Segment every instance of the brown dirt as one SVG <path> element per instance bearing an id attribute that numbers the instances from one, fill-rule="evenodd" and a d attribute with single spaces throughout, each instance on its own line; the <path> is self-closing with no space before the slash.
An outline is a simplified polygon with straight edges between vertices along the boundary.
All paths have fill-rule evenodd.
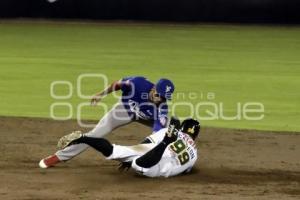
<path id="1" fill-rule="evenodd" d="M 198 141 L 199 151 L 199 159 L 191 174 L 166 179 L 164 178 L 153 179 L 138 176 L 132 171 L 121 173 L 116 170 L 117 163 L 113 161 L 107 161 L 101 155 L 90 149 L 69 162 L 61 164 L 56 167 L 45 170 L 37 168 L 40 159 L 55 152 L 58 138 L 78 128 L 76 121 L 68 121 L 60 122 L 43 119 L 15 118 L 1 117 L 0 122 L 0 199 L 39 199 L 46 200 L 63 199 L 112 199 L 116 200 L 131 199 L 170 199 L 174 200 L 181 199 L 294 199 L 300 199 L 300 134 L 294 133 L 267 132 L 223 129 L 209 128 L 204 128 Z M 132 124 L 116 131 L 108 137 L 112 142 L 120 144 L 134 144 L 142 140 L 150 130 L 138 124 Z"/>

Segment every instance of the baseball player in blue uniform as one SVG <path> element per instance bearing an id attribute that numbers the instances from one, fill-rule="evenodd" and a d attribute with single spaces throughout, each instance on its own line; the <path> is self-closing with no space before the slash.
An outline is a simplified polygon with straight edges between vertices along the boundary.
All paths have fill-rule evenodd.
<path id="1" fill-rule="evenodd" d="M 114 106 L 99 122 L 92 130 L 84 134 L 90 137 L 99 138 L 103 137 L 117 128 L 135 121 L 152 127 L 154 133 L 166 126 L 168 120 L 167 116 L 168 112 L 167 100 L 171 100 L 171 96 L 175 89 L 174 84 L 170 80 L 162 78 L 155 84 L 154 84 L 144 77 L 135 76 L 133 77 L 127 77 L 113 83 L 104 90 L 96 94 L 91 100 L 91 104 L 94 105 L 107 95 L 115 91 L 122 90 L 122 95 L 120 101 L 114 105 Z M 38 163 L 41 168 L 47 168 L 53 166 L 62 161 L 67 161 L 78 155 L 89 147 L 87 144 L 81 143 L 80 144 L 72 145 L 58 151 L 54 154 L 43 159 Z M 144 142 L 149 142 L 147 138 Z"/>

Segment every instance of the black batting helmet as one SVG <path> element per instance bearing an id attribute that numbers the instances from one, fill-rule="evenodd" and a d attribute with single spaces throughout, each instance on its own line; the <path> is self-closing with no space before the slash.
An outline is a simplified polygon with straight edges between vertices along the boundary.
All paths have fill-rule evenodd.
<path id="1" fill-rule="evenodd" d="M 181 125 L 181 130 L 182 132 L 187 134 L 191 136 L 193 139 L 194 140 L 196 139 L 200 131 L 200 125 L 199 121 L 196 120 L 191 118 L 187 118 L 189 119 L 184 120 Z"/>

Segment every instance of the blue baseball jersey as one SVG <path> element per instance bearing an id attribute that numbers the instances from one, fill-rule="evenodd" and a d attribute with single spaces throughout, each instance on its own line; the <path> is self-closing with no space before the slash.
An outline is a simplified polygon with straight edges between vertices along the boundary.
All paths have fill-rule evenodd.
<path id="1" fill-rule="evenodd" d="M 122 79 L 121 85 L 122 95 L 122 101 L 129 114 L 136 116 L 141 119 L 145 120 L 149 120 L 153 121 L 153 131 L 156 132 L 162 128 L 166 126 L 167 121 L 168 107 L 166 102 L 159 105 L 156 105 L 149 101 L 149 94 L 151 90 L 155 85 L 144 77 L 127 77 Z"/>

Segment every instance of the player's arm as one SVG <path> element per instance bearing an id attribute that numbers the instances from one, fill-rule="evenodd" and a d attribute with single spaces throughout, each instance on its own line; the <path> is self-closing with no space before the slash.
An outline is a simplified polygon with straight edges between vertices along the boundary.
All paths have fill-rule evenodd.
<path id="1" fill-rule="evenodd" d="M 192 159 L 190 155 L 189 154 L 188 159 L 189 160 L 184 160 L 183 158 L 184 154 L 180 154 L 175 156 L 167 154 L 166 157 L 159 159 L 158 158 L 157 156 L 161 156 L 163 155 L 159 153 L 165 153 L 159 150 L 162 150 L 162 145 L 160 144 L 154 148 L 155 149 L 150 151 L 145 155 L 149 157 L 141 157 L 133 161 L 132 166 L 137 172 L 141 173 L 146 176 L 152 177 L 156 177 L 161 176 L 166 177 L 175 176 L 179 174 L 186 173 L 190 172 L 190 171 L 194 165 L 197 159 L 197 156 L 195 151 L 195 155 Z M 152 167 L 160 161 L 161 159 L 165 159 L 164 163 L 159 172 L 158 173 L 155 169 L 154 171 L 150 168 Z M 166 149 L 166 151 L 171 151 L 168 149 Z M 152 155 L 149 154 L 152 153 Z"/>
<path id="2" fill-rule="evenodd" d="M 106 88 L 102 91 L 94 95 L 91 100 L 91 104 L 94 105 L 98 103 L 102 98 L 111 93 L 115 91 L 116 91 L 120 90 L 122 85 L 122 81 L 118 80 L 120 81 L 115 81 L 112 83 Z"/>
<path id="3" fill-rule="evenodd" d="M 176 118 L 172 117 L 169 124 L 168 129 L 164 129 L 165 133 L 163 140 L 156 146 L 151 150 L 142 156 L 136 159 L 134 162 L 135 165 L 141 168 L 150 168 L 157 164 L 161 159 L 164 152 L 168 145 L 177 140 L 177 133 L 179 129 L 180 125 L 180 121 Z"/>
<path id="4" fill-rule="evenodd" d="M 94 105 L 98 102 L 101 101 L 102 98 L 111 93 L 115 91 L 122 90 L 123 92 L 128 91 L 130 91 L 132 89 L 133 85 L 132 80 L 136 77 L 126 77 L 128 78 L 124 78 L 118 81 L 115 81 L 110 85 L 102 91 L 94 95 L 92 99 L 91 100 L 91 104 Z"/>

